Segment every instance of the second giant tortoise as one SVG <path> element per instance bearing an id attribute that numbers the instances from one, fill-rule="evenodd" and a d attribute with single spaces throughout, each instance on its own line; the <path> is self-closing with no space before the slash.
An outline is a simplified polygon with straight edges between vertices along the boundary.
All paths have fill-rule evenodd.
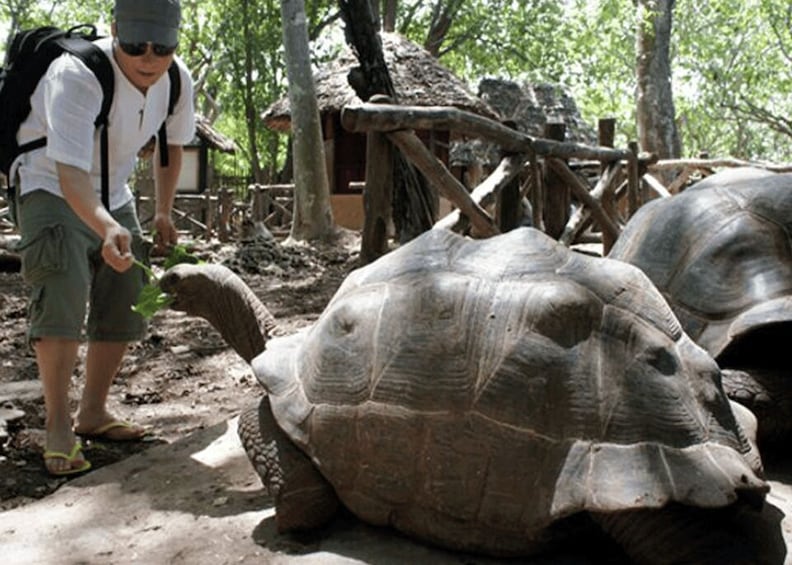
<path id="1" fill-rule="evenodd" d="M 339 503 L 364 522 L 394 528 L 414 538 L 453 549 L 499 555 L 530 555 L 602 526 L 635 562 L 781 563 L 784 551 L 777 523 L 767 522 L 761 510 L 768 485 L 720 384 L 719 368 L 710 356 L 690 340 L 659 293 L 638 269 L 621 262 L 575 254 L 535 229 L 525 228 L 477 242 L 435 229 L 349 275 L 314 325 L 298 334 L 271 338 L 277 323 L 244 283 L 223 267 L 180 265 L 164 275 L 161 287 L 174 296 L 174 308 L 206 317 L 251 365 L 267 393 L 259 408 L 240 417 L 240 434 L 251 461 L 275 499 L 277 527 L 282 531 L 320 526 L 331 519 Z"/>
<path id="2" fill-rule="evenodd" d="M 721 172 L 698 182 L 680 194 L 644 205 L 628 224 L 608 256 L 636 265 L 644 271 L 667 299 L 686 332 L 715 358 L 724 370 L 724 387 L 731 398 L 748 406 L 759 419 L 759 446 L 772 447 L 792 436 L 792 365 L 787 347 L 792 343 L 792 174 L 778 174 L 755 169 L 742 168 Z"/>

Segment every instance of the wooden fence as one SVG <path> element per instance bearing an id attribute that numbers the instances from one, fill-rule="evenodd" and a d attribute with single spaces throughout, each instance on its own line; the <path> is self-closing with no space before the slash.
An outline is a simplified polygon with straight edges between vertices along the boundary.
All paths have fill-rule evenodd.
<path id="1" fill-rule="evenodd" d="M 388 250 L 382 225 L 388 220 L 392 178 L 388 156 L 395 147 L 458 209 L 435 225 L 462 231 L 468 221 L 473 234 L 488 236 L 512 227 L 519 219 L 506 212 L 519 206 L 521 199 L 527 198 L 531 204 L 534 226 L 567 244 L 575 243 L 590 223 L 601 237 L 605 254 L 620 234 L 622 225 L 650 198 L 666 197 L 682 189 L 694 174 L 707 175 L 716 167 L 759 166 L 778 171 L 792 170 L 791 167 L 752 163 L 731 159 L 695 159 L 660 161 L 653 155 L 639 153 L 635 142 L 626 149 L 613 149 L 613 120 L 601 120 L 599 146 L 591 146 L 552 139 L 554 134 L 563 140 L 563 129 L 551 124 L 545 138 L 535 138 L 489 119 L 453 108 L 441 107 L 406 107 L 384 103 L 364 103 L 345 108 L 342 113 L 342 124 L 346 130 L 368 134 L 366 185 L 364 193 L 366 214 L 361 253 L 363 262 L 372 260 Z M 438 130 L 455 131 L 498 145 L 503 158 L 486 179 L 470 191 L 428 151 L 413 130 Z M 595 171 L 595 176 L 581 174 L 587 167 Z M 669 184 L 660 181 L 662 177 L 672 178 Z"/>
<path id="2" fill-rule="evenodd" d="M 523 219 L 515 212 L 526 199 L 531 204 L 532 224 L 568 246 L 591 237 L 600 241 L 606 254 L 630 216 L 650 198 L 666 197 L 683 189 L 690 181 L 724 167 L 757 166 L 778 172 L 792 170 L 790 166 L 710 158 L 662 160 L 648 154 L 639 154 L 635 142 L 626 149 L 613 148 L 614 120 L 600 120 L 598 146 L 564 142 L 563 124 L 549 124 L 543 138 L 535 138 L 484 117 L 449 107 L 412 107 L 378 103 L 368 103 L 344 108 L 341 122 L 347 130 L 368 134 L 367 167 L 363 195 L 366 214 L 362 234 L 361 258 L 367 263 L 388 250 L 386 226 L 390 221 L 393 176 L 390 168 L 392 151 L 399 150 L 456 209 L 435 225 L 481 237 L 509 229 Z M 177 194 L 174 212 L 179 229 L 199 237 L 216 237 L 223 241 L 238 237 L 252 224 L 263 223 L 276 237 L 288 234 L 292 216 L 293 184 L 258 185 L 254 184 L 243 190 L 227 187 L 212 189 L 203 194 Z M 477 138 L 501 148 L 501 162 L 475 187 L 465 187 L 425 146 L 413 130 L 438 130 L 462 132 L 467 138 Z M 136 196 L 144 228 L 149 226 L 153 215 L 152 197 Z M 0 197 L 0 234 L 14 233 L 13 225 L 7 220 L 7 205 Z"/>

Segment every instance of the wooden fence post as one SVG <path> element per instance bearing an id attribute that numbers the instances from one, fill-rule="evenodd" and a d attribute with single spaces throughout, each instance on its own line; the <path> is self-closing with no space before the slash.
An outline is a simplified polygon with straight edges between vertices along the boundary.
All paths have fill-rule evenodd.
<path id="1" fill-rule="evenodd" d="M 544 204 L 545 200 L 544 193 L 544 187 L 542 167 L 535 152 L 529 156 L 531 181 L 530 201 L 532 206 L 532 223 L 535 228 L 543 232 L 546 232 L 544 221 Z"/>
<path id="2" fill-rule="evenodd" d="M 367 134 L 366 156 L 365 187 L 363 191 L 364 222 L 361 239 L 360 261 L 362 265 L 368 264 L 388 252 L 388 226 L 392 213 L 394 161 L 393 147 L 384 134 L 370 130 Z"/>
<path id="3" fill-rule="evenodd" d="M 603 147 L 614 147 L 615 139 L 615 128 L 616 122 L 615 118 L 603 118 L 598 121 L 598 144 Z M 605 212 L 614 222 L 618 224 L 619 218 L 619 214 L 615 196 L 615 186 L 608 185 L 606 189 L 602 192 L 601 203 L 602 207 Z M 603 255 L 607 255 L 615 242 L 615 240 L 607 230 L 602 230 Z M 605 175 L 612 163 L 606 163 L 602 162 L 600 169 L 600 178 Z"/>
<path id="4" fill-rule="evenodd" d="M 557 239 L 561 236 L 569 218 L 569 209 L 571 202 L 570 188 L 559 177 L 552 168 L 546 166 L 544 172 L 544 221 L 545 231 L 550 237 Z M 545 124 L 544 138 L 556 141 L 564 141 L 566 128 L 565 122 L 549 122 Z"/>
<path id="5" fill-rule="evenodd" d="M 641 193 L 641 183 L 639 171 L 638 152 L 638 143 L 632 140 L 628 145 L 631 154 L 628 160 L 628 213 L 631 218 L 642 204 Z"/>
<path id="6" fill-rule="evenodd" d="M 519 179 L 515 177 L 501 188 L 498 192 L 495 207 L 495 218 L 496 224 L 501 232 L 506 232 L 516 228 L 521 224 L 523 215 L 522 196 L 520 183 Z M 518 129 L 516 122 L 508 121 L 504 124 L 516 130 Z M 506 152 L 507 157 L 510 152 Z"/>
<path id="7" fill-rule="evenodd" d="M 219 239 L 224 242 L 230 240 L 230 221 L 233 205 L 233 189 L 226 187 L 219 188 L 219 203 L 220 215 L 218 230 Z"/>
<path id="8" fill-rule="evenodd" d="M 207 189 L 204 193 L 205 200 L 204 205 L 205 215 L 206 233 L 205 238 L 210 239 L 215 228 L 215 215 L 217 211 L 215 203 L 216 199 L 212 189 Z"/>

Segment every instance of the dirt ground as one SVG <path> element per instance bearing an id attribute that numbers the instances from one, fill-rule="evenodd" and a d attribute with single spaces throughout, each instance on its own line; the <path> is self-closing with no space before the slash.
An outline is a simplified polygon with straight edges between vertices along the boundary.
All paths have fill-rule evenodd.
<path id="1" fill-rule="evenodd" d="M 85 453 L 95 469 L 118 461 L 158 444 L 170 443 L 195 431 L 229 420 L 249 402 L 254 402 L 261 389 L 250 369 L 206 322 L 174 311 L 160 311 L 152 319 L 146 339 L 132 347 L 111 390 L 109 405 L 118 416 L 152 427 L 153 432 L 146 442 L 124 443 L 88 443 Z M 25 332 L 26 289 L 19 273 L 0 273 L 0 409 L 23 412 L 24 416 L 8 423 L 7 437 L 0 431 L 0 511 L 17 507 L 49 495 L 68 480 L 48 476 L 43 467 L 44 419 L 43 400 L 33 353 L 26 345 Z M 264 301 L 285 329 L 297 329 L 315 320 L 348 272 L 357 265 L 359 238 L 354 232 L 343 232 L 337 246 L 282 246 L 259 234 L 229 245 L 199 240 L 183 240 L 194 253 L 207 262 L 223 263 L 234 269 Z M 75 409 L 83 383 L 82 359 L 72 379 L 72 400 Z"/>

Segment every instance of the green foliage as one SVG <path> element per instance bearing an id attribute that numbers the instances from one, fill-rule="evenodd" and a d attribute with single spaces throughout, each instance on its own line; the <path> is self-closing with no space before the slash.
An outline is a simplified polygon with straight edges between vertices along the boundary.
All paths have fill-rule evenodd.
<path id="1" fill-rule="evenodd" d="M 694 0 L 679 0 L 675 22 L 674 84 L 679 126 L 689 152 L 707 151 L 712 155 L 726 155 L 749 159 L 789 160 L 792 156 L 789 146 L 789 137 L 757 119 L 761 112 L 750 111 L 759 108 L 776 116 L 787 116 L 792 108 L 790 75 L 786 70 L 790 63 L 783 50 L 792 47 L 789 35 L 779 37 L 773 29 L 789 9 L 787 2 L 750 0 L 738 3 L 714 0 L 702 3 Z"/>
<path id="2" fill-rule="evenodd" d="M 601 117 L 617 118 L 617 145 L 635 139 L 635 52 L 636 8 L 632 0 L 398 0 L 397 30 L 419 44 L 425 43 L 434 8 L 440 3 L 452 21 L 439 51 L 440 62 L 468 81 L 473 91 L 483 77 L 497 77 L 523 82 L 545 82 L 563 85 L 572 93 L 586 121 L 593 124 Z M 792 126 L 783 118 L 792 114 L 792 74 L 787 71 L 792 63 L 792 7 L 787 0 L 677 0 L 673 16 L 672 55 L 674 102 L 686 155 L 707 151 L 712 155 L 784 161 L 792 160 Z M 215 155 L 214 162 L 224 174 L 249 176 L 263 183 L 274 179 L 285 163 L 287 136 L 266 130 L 259 116 L 273 102 L 286 95 L 287 84 L 283 54 L 280 3 L 275 0 L 181 0 L 184 22 L 179 53 L 188 63 L 201 89 L 195 105 L 202 115 L 218 115 L 215 127 L 238 142 L 237 156 Z M 0 15 L 8 33 L 34 24 L 97 21 L 107 27 L 112 2 L 105 0 L 58 0 L 44 3 L 31 0 L 0 1 Z M 304 0 L 316 65 L 332 58 L 343 41 L 336 0 Z"/>
<path id="3" fill-rule="evenodd" d="M 635 119 L 635 10 L 630 0 L 576 0 L 568 4 L 560 33 L 562 40 L 559 46 L 566 54 L 566 65 L 558 83 L 569 88 L 578 105 L 585 120 L 594 125 L 599 118 L 611 117 L 617 119 L 617 144 L 623 146 L 637 138 Z"/>
<path id="4" fill-rule="evenodd" d="M 159 277 L 150 267 L 135 259 L 134 264 L 143 270 L 147 278 L 147 283 L 141 291 L 136 304 L 132 306 L 132 310 L 147 319 L 151 318 L 154 314 L 170 305 L 172 297 L 162 291 L 159 285 Z M 195 264 L 202 264 L 203 262 L 182 245 L 175 245 L 171 249 L 163 264 L 163 269 L 167 270 L 175 265 L 184 263 Z"/>
<path id="5" fill-rule="evenodd" d="M 149 319 L 160 310 L 165 308 L 171 303 L 171 298 L 166 293 L 162 292 L 157 282 L 156 277 L 150 269 L 146 269 L 142 263 L 135 261 L 135 264 L 145 269 L 149 276 L 149 281 L 142 289 L 136 304 L 132 306 L 132 310 L 147 319 Z"/>

